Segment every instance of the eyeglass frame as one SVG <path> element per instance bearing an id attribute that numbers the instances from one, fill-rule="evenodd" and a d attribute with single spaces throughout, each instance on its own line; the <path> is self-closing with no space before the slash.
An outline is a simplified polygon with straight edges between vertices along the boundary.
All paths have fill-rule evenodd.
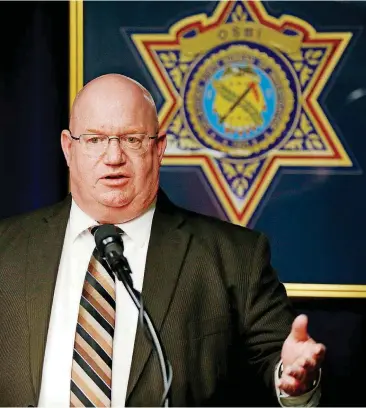
<path id="1" fill-rule="evenodd" d="M 98 136 L 100 134 L 94 133 L 83 133 L 79 135 L 79 137 L 74 136 L 71 132 L 69 129 L 69 131 L 70 137 L 74 140 L 76 140 L 80 142 L 81 137 L 84 135 L 90 135 L 88 136 L 94 135 Z M 120 146 L 120 143 L 121 137 L 116 135 L 109 136 L 107 135 L 103 135 L 101 136 L 106 136 L 108 139 L 108 144 L 104 152 L 104 154 L 107 150 L 108 149 L 110 140 L 118 140 Z M 149 140 L 157 140 L 159 137 L 159 135 L 157 134 L 153 136 L 149 136 L 145 134 Z"/>

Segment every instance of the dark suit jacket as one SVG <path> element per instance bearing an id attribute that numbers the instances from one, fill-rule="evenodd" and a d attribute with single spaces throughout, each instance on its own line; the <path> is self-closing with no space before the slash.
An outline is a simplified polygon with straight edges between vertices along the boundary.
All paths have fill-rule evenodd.
<path id="1" fill-rule="evenodd" d="M 245 405 L 253 391 L 247 378 L 262 380 L 268 389 L 273 390 L 273 370 L 280 357 L 281 346 L 289 331 L 293 316 L 283 285 L 279 282 L 269 262 L 269 250 L 266 238 L 260 233 L 178 208 L 160 193 L 153 221 L 142 294 L 146 307 L 159 331 L 174 373 L 170 404 L 175 406 L 208 405 Z M 68 196 L 64 201 L 54 206 L 0 222 L 0 406 L 18 406 L 37 405 L 41 381 L 43 360 L 54 289 L 72 197 Z M 131 406 L 156 406 L 160 404 L 163 388 L 158 360 L 141 329 L 137 332 L 126 403 Z"/>

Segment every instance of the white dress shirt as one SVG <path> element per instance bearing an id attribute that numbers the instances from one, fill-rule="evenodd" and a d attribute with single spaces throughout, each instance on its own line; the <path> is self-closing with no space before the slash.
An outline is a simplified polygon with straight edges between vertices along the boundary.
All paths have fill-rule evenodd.
<path id="1" fill-rule="evenodd" d="M 46 346 L 40 395 L 39 406 L 56 407 L 70 407 L 70 379 L 73 355 L 73 348 L 81 293 L 89 261 L 95 246 L 94 238 L 87 228 L 96 225 L 95 220 L 86 215 L 73 200 L 65 237 L 59 270 L 57 278 Z M 126 290 L 122 282 L 116 279 L 116 316 L 113 349 L 112 382 L 112 406 L 124 407 L 132 357 L 138 318 L 138 312 L 136 307 Z M 127 234 L 123 234 L 124 253 L 129 262 L 133 275 L 134 288 L 141 292 L 143 282 L 147 251 L 154 211 L 153 206 L 140 217 L 128 222 L 117 225 Z"/>
<path id="2" fill-rule="evenodd" d="M 70 384 L 74 342 L 81 294 L 89 261 L 95 246 L 94 238 L 87 228 L 98 224 L 80 209 L 76 203 L 72 201 L 69 220 L 66 230 L 63 248 L 57 277 L 46 345 L 40 394 L 38 407 L 70 407 Z M 116 315 L 113 348 L 112 381 L 112 406 L 124 408 L 138 320 L 138 312 L 123 283 L 116 279 Z M 141 292 L 143 283 L 147 252 L 153 216 L 155 209 L 154 205 L 141 216 L 131 221 L 118 225 L 123 231 L 124 254 L 128 261 L 132 271 L 134 288 Z M 320 394 L 318 384 L 313 391 L 302 396 L 292 398 L 278 392 L 277 396 L 281 406 L 317 406 Z M 276 383 L 278 376 L 279 364 L 274 373 Z"/>

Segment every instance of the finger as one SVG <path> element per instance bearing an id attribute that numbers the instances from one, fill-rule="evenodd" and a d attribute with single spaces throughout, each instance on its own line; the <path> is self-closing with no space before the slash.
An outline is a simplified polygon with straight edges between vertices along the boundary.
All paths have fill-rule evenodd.
<path id="1" fill-rule="evenodd" d="M 315 371 L 319 370 L 320 366 L 314 359 L 304 357 L 300 360 L 291 365 L 290 367 L 295 367 L 288 372 L 288 375 L 292 375 L 296 378 L 300 379 L 307 376 L 312 375 Z"/>
<path id="2" fill-rule="evenodd" d="M 285 374 L 291 377 L 293 377 L 299 381 L 302 382 L 305 380 L 307 374 L 307 370 L 302 366 L 298 364 L 295 363 L 290 366 L 287 367 L 284 371 Z"/>
<path id="3" fill-rule="evenodd" d="M 314 353 L 318 361 L 322 361 L 324 358 L 326 352 L 326 348 L 324 344 L 318 343 L 317 343 L 314 348 L 315 348 Z"/>
<path id="4" fill-rule="evenodd" d="M 326 351 L 324 346 L 322 347 L 320 347 L 318 351 L 317 349 L 313 355 L 313 357 L 316 362 L 316 367 L 319 368 L 324 360 L 325 354 Z"/>
<path id="5" fill-rule="evenodd" d="M 304 345 L 305 347 L 303 348 L 307 351 L 311 351 L 314 355 L 320 355 L 324 353 L 325 351 L 326 350 L 324 345 L 320 343 L 316 343 L 310 338 L 306 344 Z"/>
<path id="6" fill-rule="evenodd" d="M 292 364 L 284 369 L 284 371 L 287 375 L 291 375 L 300 380 L 305 378 L 302 378 L 310 375 L 315 371 L 318 369 L 318 365 L 315 360 L 310 358 L 306 356 L 301 356 Z"/>
<path id="7" fill-rule="evenodd" d="M 325 346 L 319 343 L 307 343 L 303 349 L 300 356 L 295 360 L 297 361 L 312 360 L 318 361 L 322 360 L 324 356 L 326 351 Z"/>
<path id="8" fill-rule="evenodd" d="M 305 355 L 303 355 L 298 358 L 297 358 L 293 364 L 301 367 L 307 370 L 307 369 L 311 368 L 311 360 Z"/>
<path id="9" fill-rule="evenodd" d="M 295 340 L 300 341 L 305 341 L 309 339 L 309 336 L 307 332 L 308 320 L 307 316 L 303 314 L 298 316 L 297 316 L 293 323 L 292 324 L 291 334 Z"/>
<path id="10" fill-rule="evenodd" d="M 305 363 L 304 367 L 316 368 L 320 368 L 319 367 L 323 360 L 325 355 L 325 348 L 323 345 L 319 344 L 309 344 L 307 348 L 303 351 L 302 357 L 306 360 Z"/>
<path id="11" fill-rule="evenodd" d="M 284 392 L 291 396 L 295 396 L 303 393 L 305 389 L 305 385 L 304 384 L 293 377 L 283 373 L 282 377 L 281 378 L 278 382 L 278 388 Z"/>

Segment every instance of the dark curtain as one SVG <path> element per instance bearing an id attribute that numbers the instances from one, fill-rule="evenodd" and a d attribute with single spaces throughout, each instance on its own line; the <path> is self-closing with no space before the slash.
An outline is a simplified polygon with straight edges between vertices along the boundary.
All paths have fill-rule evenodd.
<path id="1" fill-rule="evenodd" d="M 68 79 L 69 75 L 68 50 L 69 27 L 68 22 L 68 2 L 1 2 L 0 7 L 1 11 L 0 38 L 1 44 L 0 87 L 0 170 L 2 178 L 1 189 L 0 218 L 28 211 L 56 202 L 67 193 L 67 172 L 60 146 L 60 134 L 63 127 L 67 126 L 68 106 Z"/>

